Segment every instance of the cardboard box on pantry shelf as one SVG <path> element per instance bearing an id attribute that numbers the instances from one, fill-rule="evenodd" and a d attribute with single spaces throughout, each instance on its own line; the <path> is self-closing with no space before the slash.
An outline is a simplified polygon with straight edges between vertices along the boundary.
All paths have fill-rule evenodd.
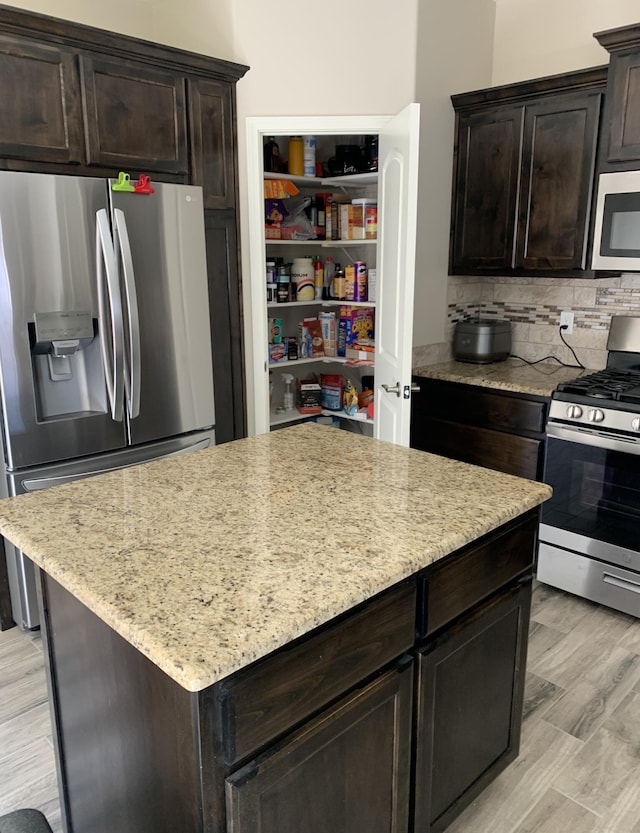
<path id="1" fill-rule="evenodd" d="M 300 413 L 305 414 L 318 414 L 322 412 L 321 399 L 321 385 L 316 377 L 312 377 L 307 379 L 298 379 L 296 383 L 297 387 L 297 408 Z"/>
<path id="2" fill-rule="evenodd" d="M 289 213 L 285 201 L 291 196 L 299 195 L 299 189 L 290 181 L 282 179 L 265 179 L 263 186 L 265 205 L 265 238 L 270 239 L 281 239 L 281 223 Z"/>
<path id="3" fill-rule="evenodd" d="M 341 305 L 339 313 L 337 343 L 337 354 L 341 357 L 346 357 L 346 349 L 353 346 L 355 342 L 373 343 L 375 336 L 375 326 L 374 310 L 370 308 Z"/>
<path id="4" fill-rule="evenodd" d="M 282 222 L 289 213 L 285 205 L 284 200 L 280 199 L 265 199 L 265 237 L 268 239 L 281 239 L 281 226 Z"/>

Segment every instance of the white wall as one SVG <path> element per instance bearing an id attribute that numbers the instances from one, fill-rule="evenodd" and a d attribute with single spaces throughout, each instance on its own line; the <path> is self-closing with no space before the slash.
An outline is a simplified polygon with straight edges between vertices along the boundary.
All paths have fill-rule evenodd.
<path id="1" fill-rule="evenodd" d="M 109 0 L 103 3 L 96 0 L 10 0 L 8 5 L 100 28 L 228 60 L 234 60 L 234 43 L 232 23 L 232 0 Z"/>
<path id="2" fill-rule="evenodd" d="M 494 0 L 440 0 L 440 2 L 420 2 L 417 31 L 418 51 L 416 74 L 416 99 L 421 105 L 420 167 L 413 345 L 424 345 L 444 341 L 447 316 L 448 244 L 449 238 L 454 120 L 450 97 L 453 93 L 490 86 L 494 21 Z"/>
<path id="3" fill-rule="evenodd" d="M 496 85 L 535 78 L 608 63 L 609 55 L 593 37 L 592 33 L 638 22 L 640 18 L 640 4 L 635 0 L 496 0 L 496 20 L 492 83 Z"/>

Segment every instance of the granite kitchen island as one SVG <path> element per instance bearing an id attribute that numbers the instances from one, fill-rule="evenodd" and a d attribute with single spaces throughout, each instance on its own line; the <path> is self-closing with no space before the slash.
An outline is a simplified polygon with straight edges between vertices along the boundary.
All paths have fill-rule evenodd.
<path id="1" fill-rule="evenodd" d="M 440 830 L 517 754 L 537 509 L 551 493 L 547 486 L 329 428 L 308 424 L 0 502 L 0 531 L 41 566 L 45 629 L 64 815 L 74 833 L 175 833 L 250 833 L 406 831 L 415 814 L 415 830 Z"/>

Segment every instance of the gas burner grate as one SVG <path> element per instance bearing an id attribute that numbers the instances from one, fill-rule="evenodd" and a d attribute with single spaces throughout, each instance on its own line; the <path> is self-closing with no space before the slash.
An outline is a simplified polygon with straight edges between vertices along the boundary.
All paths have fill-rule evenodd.
<path id="1" fill-rule="evenodd" d="M 559 384 L 557 390 L 566 394 L 592 397 L 596 399 L 604 399 L 636 402 L 640 401 L 640 373 L 633 371 L 602 370 L 592 374 Z"/>

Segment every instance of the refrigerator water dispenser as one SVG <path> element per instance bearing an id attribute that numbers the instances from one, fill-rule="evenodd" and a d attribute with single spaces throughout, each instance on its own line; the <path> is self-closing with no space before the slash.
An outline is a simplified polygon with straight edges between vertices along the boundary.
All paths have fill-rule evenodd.
<path id="1" fill-rule="evenodd" d="M 90 312 L 78 311 L 35 312 L 33 322 L 29 326 L 36 403 L 39 421 L 76 413 L 104 412 L 106 408 L 106 399 L 103 385 L 94 382 L 101 379 L 101 356 L 98 341 L 95 337 L 97 330 L 97 324 Z"/>

